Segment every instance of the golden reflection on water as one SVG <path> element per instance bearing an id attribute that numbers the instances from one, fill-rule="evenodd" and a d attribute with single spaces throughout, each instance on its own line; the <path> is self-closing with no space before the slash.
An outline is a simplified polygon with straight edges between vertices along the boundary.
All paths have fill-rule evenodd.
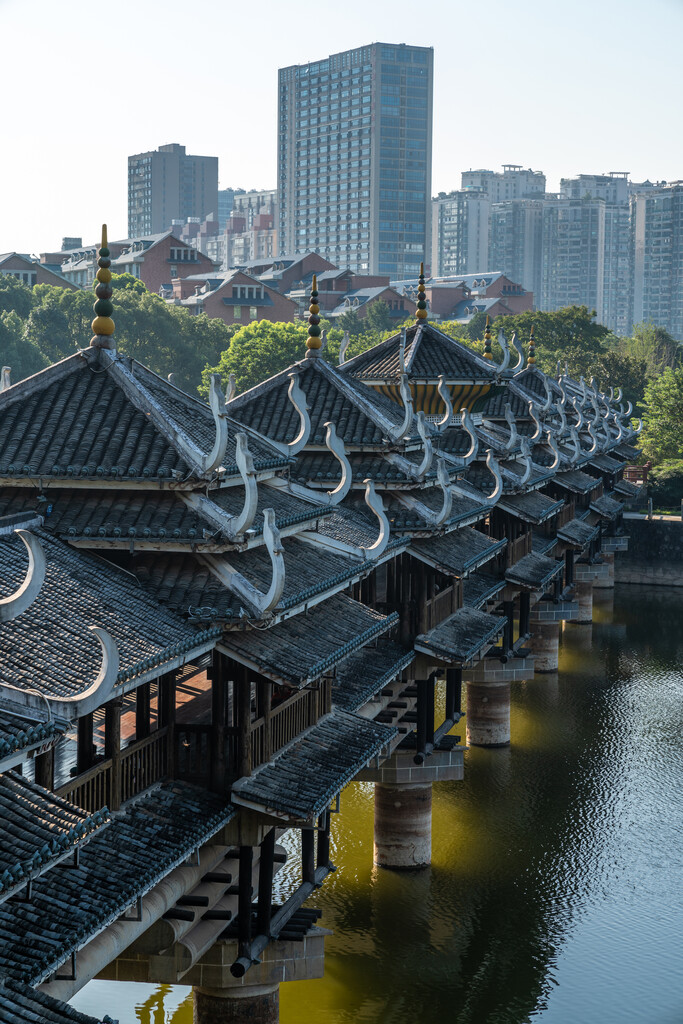
<path id="1" fill-rule="evenodd" d="M 595 626 L 566 626 L 560 635 L 559 670 L 512 685 L 511 747 L 498 750 L 470 749 L 465 755 L 465 781 L 433 786 L 433 864 L 428 870 L 410 873 L 383 872 L 373 866 L 373 786 L 353 783 L 343 792 L 341 814 L 333 818 L 332 860 L 341 866 L 309 903 L 324 910 L 320 924 L 335 933 L 327 939 L 325 979 L 281 985 L 281 1024 L 411 1024 L 418 1019 L 426 1024 L 565 1024 L 573 1020 L 670 1024 L 683 1020 L 683 984 L 676 950 L 683 930 L 683 851 L 680 828 L 683 811 L 683 635 L 683 598 L 623 587 L 612 610 L 612 594 L 597 599 Z M 181 988 L 92 983 L 74 1001 L 80 1009 L 120 1016 L 121 1024 L 191 1024 L 192 998 Z M 278 882 L 284 890 L 295 882 L 290 865 Z M 453 731 L 465 738 L 464 719 Z"/>

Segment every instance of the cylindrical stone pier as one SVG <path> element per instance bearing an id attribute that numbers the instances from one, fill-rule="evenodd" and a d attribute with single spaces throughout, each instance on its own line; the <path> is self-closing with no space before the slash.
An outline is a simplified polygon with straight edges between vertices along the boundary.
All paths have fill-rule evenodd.
<path id="1" fill-rule="evenodd" d="M 606 578 L 598 579 L 594 582 L 594 588 L 605 590 L 614 589 L 615 583 L 615 557 L 614 553 L 607 553 L 601 552 L 602 561 L 608 565 L 608 575 Z"/>
<path id="2" fill-rule="evenodd" d="M 510 682 L 475 682 L 467 681 L 467 703 L 466 720 L 468 745 L 488 747 L 500 747 L 510 745 Z"/>
<path id="3" fill-rule="evenodd" d="M 431 859 L 432 784 L 413 784 L 375 783 L 374 862 L 381 867 L 402 870 L 416 869 L 429 866 Z"/>
<path id="4" fill-rule="evenodd" d="M 593 613 L 593 581 L 588 582 L 579 582 L 575 583 L 575 593 L 578 603 L 578 614 L 576 618 L 571 621 L 581 624 L 585 624 L 592 623 Z"/>
<path id="5" fill-rule="evenodd" d="M 279 1024 L 279 983 L 270 985 L 238 986 L 233 988 L 213 989 L 197 987 L 193 988 L 193 1024 Z"/>
<path id="6" fill-rule="evenodd" d="M 531 626 L 532 636 L 528 644 L 534 655 L 534 668 L 536 672 L 554 672 L 558 670 L 559 656 L 559 644 L 560 622 L 547 622 L 535 620 L 532 615 Z"/>

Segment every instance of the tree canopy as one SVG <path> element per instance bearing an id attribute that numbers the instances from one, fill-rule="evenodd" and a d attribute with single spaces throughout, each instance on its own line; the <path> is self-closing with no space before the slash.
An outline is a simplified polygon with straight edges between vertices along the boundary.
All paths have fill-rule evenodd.
<path id="1" fill-rule="evenodd" d="M 649 381 L 645 390 L 644 403 L 644 427 L 639 439 L 644 454 L 655 463 L 670 459 L 677 460 L 683 459 L 683 368 L 674 369 L 667 367 L 661 375 Z"/>

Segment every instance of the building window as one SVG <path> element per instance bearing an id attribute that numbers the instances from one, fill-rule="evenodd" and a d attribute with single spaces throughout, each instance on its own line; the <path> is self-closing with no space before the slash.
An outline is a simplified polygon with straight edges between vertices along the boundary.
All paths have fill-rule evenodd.
<path id="1" fill-rule="evenodd" d="M 250 319 L 253 320 L 257 319 L 258 314 L 258 310 L 256 306 L 250 306 L 250 310 L 249 315 Z"/>
<path id="2" fill-rule="evenodd" d="M 240 320 L 242 315 L 241 306 L 235 305 L 233 308 L 233 319 Z"/>

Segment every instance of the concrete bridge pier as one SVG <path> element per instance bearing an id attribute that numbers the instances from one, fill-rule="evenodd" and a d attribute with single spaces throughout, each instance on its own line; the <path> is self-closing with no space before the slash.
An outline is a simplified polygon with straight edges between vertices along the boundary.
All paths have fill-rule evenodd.
<path id="1" fill-rule="evenodd" d="M 559 662 L 559 646 L 560 622 L 546 621 L 535 615 L 532 609 L 531 618 L 531 627 L 532 635 L 528 644 L 534 655 L 534 667 L 536 672 L 546 673 L 557 671 Z"/>
<path id="2" fill-rule="evenodd" d="M 508 746 L 510 742 L 510 679 L 489 682 L 471 680 L 467 680 L 467 708 L 466 712 L 467 740 L 468 745 L 487 747 L 499 747 Z"/>
<path id="3" fill-rule="evenodd" d="M 431 862 L 432 790 L 432 783 L 379 783 L 375 784 L 374 861 L 380 867 L 402 870 L 416 869 L 428 866 Z"/>
<path id="4" fill-rule="evenodd" d="M 575 594 L 578 601 L 578 614 L 572 621 L 581 624 L 588 624 L 592 623 L 593 615 L 593 580 L 589 581 L 575 582 Z"/>
<path id="5" fill-rule="evenodd" d="M 615 553 L 601 552 L 601 556 L 602 562 L 607 566 L 607 571 L 596 578 L 594 585 L 595 589 L 610 590 L 614 589 L 615 583 Z"/>
<path id="6" fill-rule="evenodd" d="M 193 1024 L 279 1024 L 279 983 L 266 984 L 246 985 L 240 988 L 219 988 L 215 989 L 198 987 L 193 988 Z"/>

